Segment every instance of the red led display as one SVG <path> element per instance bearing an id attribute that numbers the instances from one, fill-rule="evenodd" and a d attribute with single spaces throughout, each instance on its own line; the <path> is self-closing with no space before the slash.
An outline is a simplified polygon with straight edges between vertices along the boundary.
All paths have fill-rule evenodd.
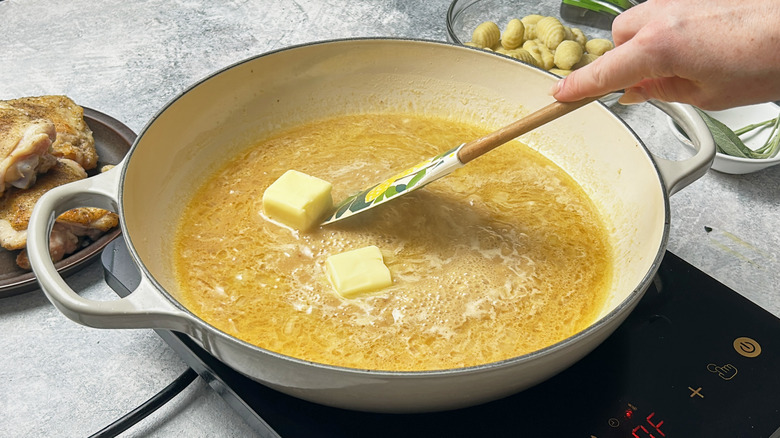
<path id="1" fill-rule="evenodd" d="M 655 413 L 656 412 L 652 412 L 646 419 L 647 423 L 654 428 L 656 432 L 657 432 L 663 437 L 665 437 L 665 434 L 661 431 L 660 427 L 662 426 L 663 422 L 663 420 L 656 422 L 658 423 L 654 423 L 650 420 L 654 417 Z"/>
<path id="2" fill-rule="evenodd" d="M 662 419 L 661 421 L 653 420 L 654 415 L 655 417 L 655 411 L 646 418 L 647 427 L 643 425 L 636 426 L 632 431 L 632 437 L 637 438 L 657 438 L 666 436 L 660 429 L 663 424 Z M 654 435 L 655 432 L 659 435 Z"/>

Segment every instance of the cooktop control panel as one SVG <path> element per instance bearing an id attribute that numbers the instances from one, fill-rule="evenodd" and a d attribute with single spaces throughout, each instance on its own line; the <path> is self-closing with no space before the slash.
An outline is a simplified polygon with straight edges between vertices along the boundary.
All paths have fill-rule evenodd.
<path id="1" fill-rule="evenodd" d="M 668 252 L 654 282 L 633 312 L 612 336 L 583 360 L 548 381 L 508 398 L 469 408 L 439 413 L 403 415 L 361 413 L 326 407 L 292 398 L 267 388 L 239 374 L 209 355 L 185 335 L 163 331 L 157 331 L 184 360 L 213 386 L 238 413 L 264 437 L 340 437 L 363 436 L 369 431 L 371 437 L 504 437 L 637 438 L 780 438 L 780 320 Z M 121 239 L 117 239 L 102 254 L 108 284 L 123 296 L 138 283 L 138 274 Z"/>
<path id="2" fill-rule="evenodd" d="M 569 393 L 577 405 L 589 406 L 573 422 L 564 421 L 565 436 L 606 437 L 780 437 L 780 375 L 775 371 L 780 361 L 780 320 L 692 268 L 668 253 L 662 270 L 638 307 L 616 333 L 603 345 L 574 367 L 532 391 L 536 393 L 548 386 L 559 394 Z M 582 434 L 583 424 L 588 433 Z"/>

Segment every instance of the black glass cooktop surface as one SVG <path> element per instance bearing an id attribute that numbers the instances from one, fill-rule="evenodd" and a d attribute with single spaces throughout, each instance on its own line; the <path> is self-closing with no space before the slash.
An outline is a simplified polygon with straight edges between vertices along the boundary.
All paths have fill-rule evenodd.
<path id="1" fill-rule="evenodd" d="M 241 375 L 212 357 L 186 335 L 158 329 L 157 333 L 263 437 L 444 437 L 699 438 L 780 438 L 780 320 L 667 251 L 655 280 L 635 310 L 611 337 L 589 355 L 564 372 L 524 392 L 497 401 L 465 409 L 430 414 L 374 414 L 349 411 L 310 403 L 279 393 Z M 105 249 L 102 258 L 108 284 L 120 295 L 125 296 L 139 282 L 139 275 L 128 254 L 123 239 L 117 239 Z"/>

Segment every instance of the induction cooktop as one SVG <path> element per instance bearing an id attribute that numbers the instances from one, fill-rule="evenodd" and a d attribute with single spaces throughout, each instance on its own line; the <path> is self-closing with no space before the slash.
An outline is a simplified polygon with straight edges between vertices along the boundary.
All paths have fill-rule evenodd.
<path id="1" fill-rule="evenodd" d="M 211 356 L 186 335 L 157 329 L 157 333 L 262 437 L 485 437 L 650 438 L 780 438 L 780 319 L 668 252 L 652 284 L 632 314 L 601 346 L 570 368 L 533 388 L 503 399 L 473 407 L 444 412 L 420 414 L 380 414 L 357 412 L 318 405 L 287 396 L 249 379 Z M 121 296 L 127 295 L 141 279 L 122 239 L 116 239 L 103 251 L 102 258 L 107 283 Z"/>

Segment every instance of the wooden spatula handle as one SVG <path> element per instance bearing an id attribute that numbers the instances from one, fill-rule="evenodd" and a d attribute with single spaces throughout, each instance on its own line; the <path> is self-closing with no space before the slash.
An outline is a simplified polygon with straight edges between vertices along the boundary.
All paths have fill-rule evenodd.
<path id="1" fill-rule="evenodd" d="M 562 102 L 556 101 L 536 111 L 531 114 L 478 139 L 472 141 L 464 145 L 460 150 L 458 154 L 459 161 L 464 164 L 501 145 L 507 142 L 572 111 L 598 99 L 603 96 L 596 96 L 587 98 L 573 102 Z"/>

